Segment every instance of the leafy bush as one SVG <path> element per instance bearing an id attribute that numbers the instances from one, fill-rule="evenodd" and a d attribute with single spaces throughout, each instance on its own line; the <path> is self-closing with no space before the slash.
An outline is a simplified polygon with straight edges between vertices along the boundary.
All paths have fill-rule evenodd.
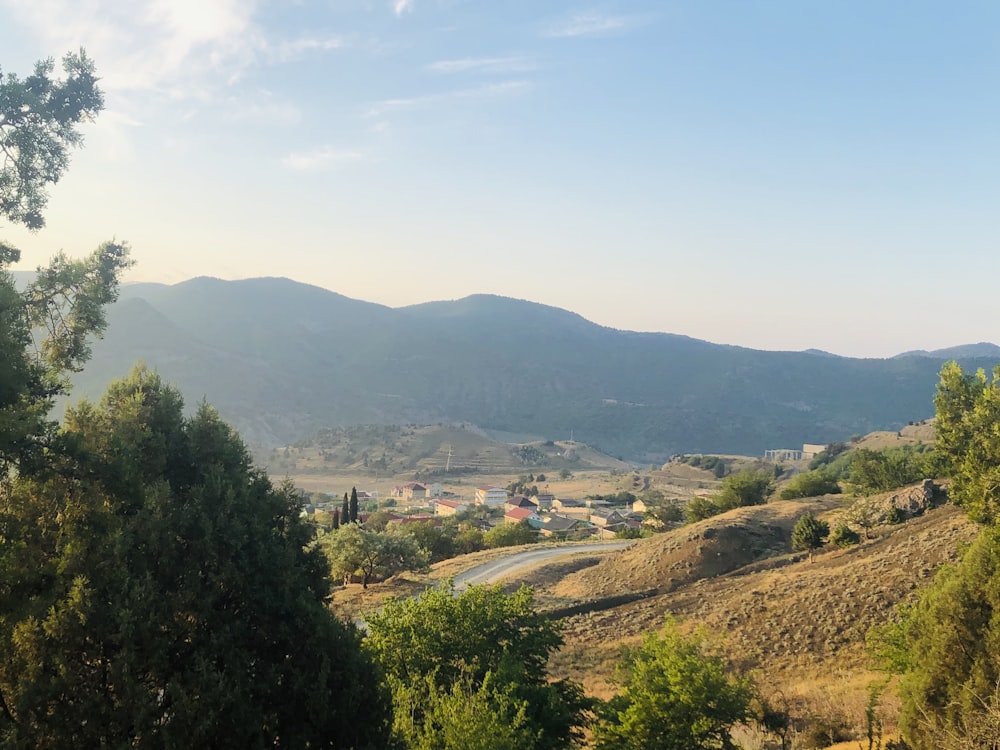
<path id="1" fill-rule="evenodd" d="M 811 555 L 812 551 L 822 546 L 826 537 L 830 534 L 829 526 L 826 522 L 816 519 L 811 513 L 807 512 L 799 518 L 793 529 L 791 537 L 793 550 L 808 551 Z"/>
<path id="2" fill-rule="evenodd" d="M 662 632 L 647 634 L 641 646 L 628 650 L 616 677 L 623 692 L 598 708 L 599 721 L 594 730 L 594 747 L 598 750 L 694 750 L 735 747 L 730 736 L 731 728 L 748 717 L 753 688 L 748 678 L 732 674 L 726 661 L 709 650 L 703 638 L 684 638 L 669 620 Z"/>
<path id="3" fill-rule="evenodd" d="M 798 498 L 815 497 L 827 494 L 838 494 L 841 490 L 839 484 L 833 476 L 822 470 L 816 470 L 796 475 L 789 481 L 779 494 L 780 499 L 789 500 Z"/>
<path id="4" fill-rule="evenodd" d="M 772 472 L 761 470 L 746 470 L 725 477 L 722 481 L 721 488 L 714 498 L 714 504 L 724 511 L 739 507 L 765 504 L 774 489 Z"/>
<path id="5" fill-rule="evenodd" d="M 846 524 L 840 523 L 833 531 L 830 538 L 831 543 L 839 547 L 846 548 L 860 543 L 860 535 Z"/>

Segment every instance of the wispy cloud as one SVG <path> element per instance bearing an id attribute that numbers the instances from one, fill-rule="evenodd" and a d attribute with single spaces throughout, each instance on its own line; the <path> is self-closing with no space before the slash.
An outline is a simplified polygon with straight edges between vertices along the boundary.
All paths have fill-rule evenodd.
<path id="1" fill-rule="evenodd" d="M 275 41 L 256 18 L 257 0 L 0 0 L 0 6 L 34 33 L 46 48 L 58 51 L 84 47 L 97 62 L 104 89 L 111 93 L 152 91 L 177 99 L 212 99 L 216 90 L 240 81 L 250 66 L 291 62 L 308 54 L 333 50 L 346 46 L 344 39 L 334 35 L 311 34 Z"/>
<path id="2" fill-rule="evenodd" d="M 372 105 L 365 116 L 372 118 L 381 117 L 389 112 L 424 107 L 454 100 L 500 96 L 513 94 L 527 90 L 531 87 L 531 82 L 523 80 L 510 80 L 481 86 L 404 98 L 386 99 Z"/>
<path id="3" fill-rule="evenodd" d="M 357 151 L 345 150 L 339 150 L 329 146 L 325 146 L 308 152 L 294 152 L 283 158 L 282 163 L 285 167 L 297 171 L 313 172 L 326 170 L 342 164 L 359 160 L 363 158 L 363 154 Z"/>
<path id="4" fill-rule="evenodd" d="M 533 71 L 536 66 L 524 57 L 514 56 L 507 57 L 487 57 L 454 59 L 437 61 L 426 66 L 427 70 L 437 73 L 447 74 L 471 72 L 493 74 L 501 74 Z"/>
<path id="5" fill-rule="evenodd" d="M 635 16 L 610 16 L 594 12 L 575 14 L 564 22 L 548 29 L 543 35 L 548 37 L 563 38 L 571 38 L 601 36 L 630 29 L 642 24 L 642 18 Z"/>
<path id="6" fill-rule="evenodd" d="M 415 0 L 393 0 L 392 5 L 392 9 L 396 16 L 401 16 L 407 13 L 413 12 L 415 5 Z"/>

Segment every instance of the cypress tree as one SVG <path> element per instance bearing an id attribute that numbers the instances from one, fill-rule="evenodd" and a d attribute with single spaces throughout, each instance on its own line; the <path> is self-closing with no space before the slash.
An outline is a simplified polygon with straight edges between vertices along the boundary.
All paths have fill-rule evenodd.
<path id="1" fill-rule="evenodd" d="M 358 517 L 358 499 L 356 487 L 352 487 L 349 504 L 350 521 L 356 524 Z"/>
<path id="2" fill-rule="evenodd" d="M 332 513 L 332 528 L 335 530 L 339 529 L 340 523 L 340 513 L 338 509 L 334 509 Z"/>
<path id="3" fill-rule="evenodd" d="M 340 514 L 341 516 L 341 520 L 345 523 L 351 522 L 349 507 L 349 498 L 347 493 L 345 491 L 343 498 L 342 506 Z"/>

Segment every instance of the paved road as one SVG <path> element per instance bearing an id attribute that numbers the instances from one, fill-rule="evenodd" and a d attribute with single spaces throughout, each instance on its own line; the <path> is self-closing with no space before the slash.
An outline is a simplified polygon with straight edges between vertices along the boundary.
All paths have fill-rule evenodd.
<path id="1" fill-rule="evenodd" d="M 536 565 L 543 560 L 564 556 L 583 553 L 603 552 L 613 549 L 621 549 L 635 542 L 631 540 L 615 540 L 617 541 L 600 542 L 533 549 L 514 554 L 470 569 L 454 577 L 455 591 L 460 591 L 472 585 L 496 582 L 522 569 Z"/>

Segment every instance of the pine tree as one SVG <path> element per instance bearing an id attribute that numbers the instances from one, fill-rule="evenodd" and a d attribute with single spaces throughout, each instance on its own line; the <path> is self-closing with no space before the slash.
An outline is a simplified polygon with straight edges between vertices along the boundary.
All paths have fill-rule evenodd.
<path id="1" fill-rule="evenodd" d="M 331 515 L 332 523 L 332 528 L 335 530 L 339 529 L 340 525 L 340 513 L 339 509 L 334 509 Z"/>
<path id="2" fill-rule="evenodd" d="M 356 488 L 352 487 L 349 504 L 350 521 L 353 523 L 357 523 L 358 517 L 358 497 Z"/>
<path id="3" fill-rule="evenodd" d="M 343 498 L 342 506 L 341 511 L 341 519 L 345 524 L 350 522 L 349 499 L 348 495 L 345 491 Z"/>

